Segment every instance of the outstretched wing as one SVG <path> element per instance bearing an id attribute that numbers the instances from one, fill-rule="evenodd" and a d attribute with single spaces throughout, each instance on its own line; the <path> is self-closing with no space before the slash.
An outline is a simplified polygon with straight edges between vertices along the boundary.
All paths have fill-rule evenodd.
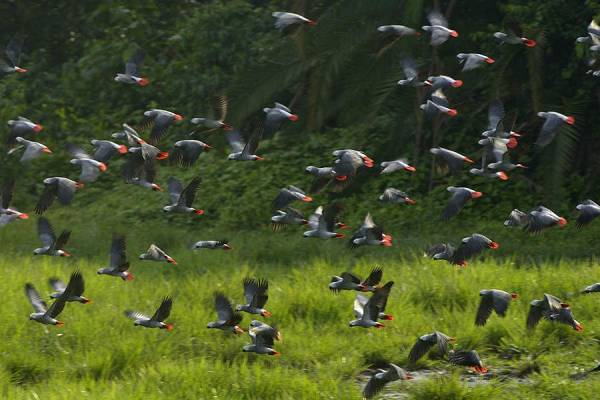
<path id="1" fill-rule="evenodd" d="M 34 309 L 38 313 L 46 312 L 47 308 L 47 304 L 45 302 L 31 283 L 26 283 L 25 288 L 25 293 Z"/>
<path id="2" fill-rule="evenodd" d="M 159 307 L 154 314 L 151 319 L 155 321 L 162 322 L 169 317 L 171 311 L 172 305 L 172 298 L 168 297 L 164 297 Z"/>
<path id="3" fill-rule="evenodd" d="M 192 207 L 195 198 L 199 187 L 200 181 L 200 177 L 195 177 L 185 188 L 181 193 L 179 200 L 179 204 L 183 203 L 186 207 Z"/>

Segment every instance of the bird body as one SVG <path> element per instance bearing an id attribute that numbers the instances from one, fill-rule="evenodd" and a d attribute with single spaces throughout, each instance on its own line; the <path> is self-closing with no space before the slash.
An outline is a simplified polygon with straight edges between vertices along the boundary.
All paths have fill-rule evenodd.
<path id="1" fill-rule="evenodd" d="M 448 354 L 448 359 L 452 364 L 466 366 L 472 368 L 476 372 L 480 374 L 484 374 L 488 372 L 488 368 L 484 367 L 483 363 L 476 350 L 467 351 L 463 350 L 456 351 L 452 350 Z"/>
<path id="2" fill-rule="evenodd" d="M 545 121 L 542 127 L 535 145 L 540 147 L 544 147 L 551 143 L 558 133 L 559 129 L 565 124 L 571 125 L 575 125 L 575 117 L 569 116 L 553 111 L 547 112 L 538 112 L 538 116 L 545 119 Z"/>
<path id="3" fill-rule="evenodd" d="M 273 349 L 275 339 L 281 341 L 281 334 L 277 329 L 259 321 L 253 320 L 250 325 L 248 332 L 252 340 L 252 344 L 243 346 L 243 352 L 253 352 L 259 354 L 278 356 L 281 354 Z"/>
<path id="4" fill-rule="evenodd" d="M 485 325 L 493 310 L 501 317 L 505 317 L 510 302 L 518 297 L 516 293 L 510 293 L 496 289 L 491 289 L 489 290 L 481 290 L 479 294 L 480 296 L 480 304 L 476 315 L 475 324 L 481 326 Z"/>
<path id="5" fill-rule="evenodd" d="M 217 249 L 230 250 L 232 247 L 229 245 L 227 240 L 211 240 L 207 241 L 200 241 L 196 242 L 193 246 L 193 249 L 209 249 L 213 250 Z"/>
<path id="6" fill-rule="evenodd" d="M 97 275 L 106 275 L 118 277 L 125 281 L 133 280 L 134 278 L 132 274 L 128 270 L 130 265 L 127 260 L 126 251 L 126 243 L 124 235 L 113 235 L 110 252 L 110 267 L 101 268 L 97 270 Z"/>
<path id="7" fill-rule="evenodd" d="M 163 207 L 163 211 L 168 212 L 200 215 L 204 215 L 204 210 L 194 208 L 192 206 L 195 199 L 200 182 L 200 178 L 196 177 L 184 188 L 181 181 L 173 177 L 169 177 L 168 182 L 168 188 L 170 199 L 170 204 Z"/>
<path id="8" fill-rule="evenodd" d="M 408 357 L 410 362 L 414 364 L 430 350 L 436 345 L 438 346 L 438 351 L 441 355 L 445 355 L 448 351 L 448 344 L 455 341 L 455 339 L 439 331 L 436 331 L 432 333 L 420 336 L 412 347 Z"/>
<path id="9" fill-rule="evenodd" d="M 403 369 L 394 364 L 390 363 L 387 370 L 381 368 L 371 372 L 371 377 L 367 383 L 363 390 L 363 395 L 365 399 L 369 399 L 373 397 L 378 393 L 390 382 L 401 380 L 409 380 L 414 378 Z"/>
<path id="10" fill-rule="evenodd" d="M 267 311 L 264 307 L 268 299 L 267 290 L 268 292 L 268 281 L 264 279 L 259 279 L 245 278 L 243 282 L 244 290 L 244 295 L 246 300 L 246 304 L 241 304 L 236 306 L 236 311 L 243 311 L 252 314 L 258 314 L 264 317 L 271 317 L 271 312 Z"/>
<path id="11" fill-rule="evenodd" d="M 139 256 L 139 260 L 144 260 L 160 262 L 166 262 L 177 266 L 177 262 L 165 252 L 157 246 L 155 244 L 151 244 L 147 251 Z"/>
<path id="12" fill-rule="evenodd" d="M 593 220 L 599 216 L 600 216 L 600 207 L 597 203 L 592 200 L 588 199 L 577 205 L 576 208 L 579 212 L 579 216 L 577 220 L 577 226 L 582 227 L 588 224 Z"/>
<path id="13" fill-rule="evenodd" d="M 138 76 L 144 59 L 144 54 L 141 50 L 137 50 L 130 59 L 125 66 L 125 73 L 119 73 L 115 76 L 114 80 L 118 82 L 129 84 L 136 84 L 140 86 L 147 86 L 150 81 L 146 78 Z"/>
<path id="14" fill-rule="evenodd" d="M 243 334 L 244 332 L 239 326 L 239 324 L 243 318 L 242 314 L 238 312 L 234 312 L 233 308 L 229 300 L 221 292 L 217 292 L 214 294 L 215 302 L 215 308 L 217 312 L 218 320 L 213 322 L 208 322 L 207 328 L 212 329 L 218 329 L 238 334 Z"/>
<path id="15" fill-rule="evenodd" d="M 140 326 L 148 328 L 153 328 L 164 329 L 170 332 L 173 330 L 173 324 L 163 322 L 169 317 L 172 307 L 172 299 L 169 297 L 165 297 L 156 311 L 154 315 L 150 317 L 136 311 L 126 310 L 123 314 L 134 321 L 134 326 Z"/>
<path id="16" fill-rule="evenodd" d="M 496 32 L 492 35 L 502 44 L 521 44 L 527 47 L 531 48 L 536 46 L 536 41 L 525 37 L 520 37 L 513 32 L 509 30 L 507 33 L 503 32 Z"/>
<path id="17" fill-rule="evenodd" d="M 299 14 L 287 12 L 273 12 L 272 15 L 275 19 L 275 27 L 282 32 L 295 25 L 303 24 L 310 25 L 316 25 L 316 21 L 311 20 Z"/>
<path id="18" fill-rule="evenodd" d="M 324 208 L 320 205 L 309 218 L 308 222 L 309 230 L 303 233 L 303 237 L 312 237 L 324 239 L 337 238 L 344 238 L 346 235 L 335 232 L 335 218 L 338 211 L 335 207 L 331 206 Z"/>
<path id="19" fill-rule="evenodd" d="M 370 213 L 367 213 L 362 225 L 356 233 L 350 238 L 350 244 L 352 247 L 356 247 L 364 245 L 378 245 L 391 248 L 393 239 L 391 235 L 385 234 L 380 227 L 376 226 Z"/>
<path id="20" fill-rule="evenodd" d="M 407 204 L 412 205 L 416 204 L 416 201 L 410 198 L 406 193 L 395 188 L 386 188 L 381 196 L 379 196 L 379 201 L 386 202 L 394 204 Z"/>
<path id="21" fill-rule="evenodd" d="M 427 17 L 429 21 L 430 25 L 427 25 L 420 27 L 425 31 L 429 32 L 431 35 L 431 39 L 430 44 L 435 47 L 440 45 L 447 41 L 451 37 L 455 38 L 458 37 L 458 32 L 449 28 L 448 27 L 448 23 L 446 19 L 440 12 L 436 10 L 432 10 Z"/>
<path id="22" fill-rule="evenodd" d="M 35 123 L 27 118 L 20 116 L 15 120 L 10 120 L 7 122 L 10 131 L 7 137 L 7 144 L 10 146 L 14 145 L 17 137 L 29 138 L 43 130 L 42 125 Z"/>
<path id="23" fill-rule="evenodd" d="M 462 72 L 467 71 L 475 69 L 483 65 L 484 63 L 493 64 L 495 60 L 483 54 L 477 53 L 460 53 L 456 56 L 463 65 Z"/>
<path id="24" fill-rule="evenodd" d="M 65 285 L 59 278 L 50 278 L 49 283 L 54 291 L 49 297 L 56 299 L 65 295 L 65 291 L 68 295 L 65 299 L 66 302 L 78 302 L 84 304 L 88 304 L 92 301 L 83 295 L 85 288 L 85 286 L 82 274 L 78 270 L 77 272 L 72 273 L 69 282 Z"/>
<path id="25" fill-rule="evenodd" d="M 34 249 L 33 254 L 36 255 L 43 255 L 63 257 L 69 257 L 71 253 L 65 252 L 64 247 L 70 238 L 71 231 L 67 230 L 62 231 L 58 238 L 55 234 L 52 226 L 46 218 L 40 217 L 37 225 L 38 235 L 44 247 Z"/>
<path id="26" fill-rule="evenodd" d="M 67 298 L 69 298 L 71 294 L 69 290 L 65 290 L 65 292 L 54 301 L 49 308 L 31 283 L 26 283 L 25 288 L 25 293 L 30 303 L 34 309 L 34 313 L 29 314 L 29 319 L 46 325 L 64 326 L 63 322 L 57 319 L 58 315 L 63 311 Z"/>

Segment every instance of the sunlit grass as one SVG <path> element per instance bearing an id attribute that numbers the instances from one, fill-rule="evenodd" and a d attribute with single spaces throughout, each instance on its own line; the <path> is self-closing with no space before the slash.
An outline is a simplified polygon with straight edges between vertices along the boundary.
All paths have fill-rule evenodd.
<path id="1" fill-rule="evenodd" d="M 437 329 L 457 338 L 456 348 L 476 348 L 494 375 L 486 382 L 434 356 L 421 359 L 413 369 L 439 372 L 414 381 L 390 384 L 388 394 L 401 393 L 419 399 L 461 399 L 508 396 L 523 398 L 586 398 L 600 388 L 598 378 L 591 376 L 576 382 L 569 375 L 594 367 L 599 348 L 600 320 L 596 318 L 599 296 L 578 294 L 580 289 L 600 278 L 600 264 L 580 261 L 547 263 L 531 269 L 507 259 L 474 260 L 466 270 L 412 255 L 386 257 L 384 248 L 350 253 L 339 243 L 289 238 L 287 245 L 258 234 L 250 240 L 233 241 L 234 251 L 203 251 L 194 253 L 171 237 L 167 249 L 179 265 L 139 262 L 137 256 L 147 243 L 132 236 L 128 252 L 136 279 L 130 282 L 98 275 L 94 271 L 107 263 L 108 237 L 94 244 L 81 238 L 73 243 L 74 258 L 64 259 L 11 254 L 0 261 L 1 280 L 0 289 L 6 300 L 0 310 L 1 398 L 46 399 L 84 398 L 101 399 L 197 398 L 204 399 L 326 398 L 361 399 L 361 372 L 371 364 L 389 361 L 406 367 L 408 351 L 418 336 Z M 242 300 L 242 279 L 249 275 L 270 279 L 268 308 L 274 315 L 267 321 L 281 328 L 283 341 L 275 345 L 282 357 L 257 356 L 240 351 L 251 339 L 206 329 L 206 324 L 216 317 L 211 304 L 214 290 L 224 291 L 235 303 Z M 376 263 L 384 268 L 384 281 L 395 281 L 387 311 L 395 316 L 382 330 L 351 328 L 353 292 L 332 293 L 326 288 L 330 276 L 349 269 L 364 277 Z M 31 310 L 23 292 L 24 282 L 32 282 L 43 296 L 50 293 L 46 280 L 52 275 L 65 279 L 78 267 L 86 279 L 86 295 L 94 300 L 91 305 L 69 304 L 61 316 L 65 323 L 64 328 L 45 327 L 26 319 Z M 576 318 L 584 324 L 584 333 L 545 321 L 532 333 L 524 329 L 529 302 L 546 292 L 554 294 L 571 304 Z M 517 292 L 521 297 L 510 305 L 507 317 L 502 319 L 493 314 L 485 328 L 473 324 L 481 288 L 494 288 Z M 122 315 L 127 307 L 152 314 L 165 294 L 175 297 L 170 321 L 176 326 L 173 332 L 136 327 Z M 86 251 L 91 247 L 103 248 L 96 256 Z M 312 257 L 298 256 L 308 248 Z M 246 315 L 242 324 L 246 327 L 252 318 Z"/>

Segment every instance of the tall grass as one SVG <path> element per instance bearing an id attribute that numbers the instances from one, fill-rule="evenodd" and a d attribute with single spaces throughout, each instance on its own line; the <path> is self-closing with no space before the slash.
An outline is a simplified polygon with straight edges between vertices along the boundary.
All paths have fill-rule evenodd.
<path id="1" fill-rule="evenodd" d="M 108 262 L 109 233 L 90 231 L 86 238 L 84 225 L 75 225 L 70 259 L 29 256 L 31 250 L 37 245 L 32 225 L 26 222 L 3 229 L 0 291 L 6 297 L 0 312 L 0 355 L 0 398 L 17 399 L 149 399 L 165 397 L 187 399 L 307 399 L 324 398 L 359 399 L 363 380 L 360 373 L 371 365 L 387 361 L 406 366 L 409 349 L 419 335 L 438 329 L 458 338 L 456 348 L 476 348 L 493 374 L 489 380 L 475 377 L 462 368 L 452 367 L 435 355 L 421 359 L 414 368 L 416 374 L 432 370 L 436 373 L 408 382 L 391 384 L 387 392 L 390 396 L 400 393 L 416 399 L 462 399 L 509 396 L 521 398 L 590 398 L 600 387 L 599 379 L 591 375 L 580 381 L 571 380 L 570 375 L 595 366 L 600 335 L 600 319 L 596 318 L 598 296 L 578 294 L 581 288 L 600 279 L 600 264 L 589 260 L 539 262 L 536 266 L 516 260 L 504 246 L 505 256 L 472 261 L 465 270 L 421 257 L 417 247 L 350 251 L 340 242 L 303 239 L 293 230 L 275 235 L 260 232 L 232 235 L 233 251 L 190 251 L 187 243 L 220 234 L 214 231 L 172 235 L 167 226 L 155 225 L 152 233 L 144 233 L 145 227 L 131 227 L 128 250 L 135 280 L 127 282 L 94 273 Z M 240 348 L 251 339 L 205 328 L 216 316 L 212 307 L 214 290 L 224 291 L 234 302 L 242 302 L 242 279 L 248 275 L 270 279 L 268 308 L 274 315 L 267 321 L 280 327 L 284 340 L 275 346 L 282 354 L 280 358 L 243 353 Z M 382 330 L 351 328 L 353 292 L 332 293 L 326 288 L 331 276 L 347 269 L 365 276 L 375 264 L 384 267 L 384 279 L 396 282 L 387 309 L 394 317 Z M 31 310 L 23 292 L 24 282 L 32 282 L 45 297 L 50 292 L 46 280 L 53 275 L 66 279 L 78 267 L 86 279 L 86 293 L 93 301 L 91 305 L 68 304 L 62 316 L 65 328 L 45 327 L 26 319 Z M 576 318 L 586 327 L 581 335 L 567 327 L 543 321 L 533 333 L 524 328 L 530 300 L 551 292 L 571 304 Z M 485 328 L 473 325 L 480 289 L 494 288 L 517 292 L 521 297 L 511 304 L 506 319 L 493 315 Z M 174 307 L 169 321 L 176 325 L 173 333 L 136 327 L 122 313 L 129 308 L 152 314 L 165 294 L 174 296 Z M 149 243 L 150 236 L 180 263 L 175 266 L 136 260 Z M 550 235 L 533 239 L 534 245 L 545 246 Z M 252 318 L 246 315 L 242 324 L 246 327 Z"/>

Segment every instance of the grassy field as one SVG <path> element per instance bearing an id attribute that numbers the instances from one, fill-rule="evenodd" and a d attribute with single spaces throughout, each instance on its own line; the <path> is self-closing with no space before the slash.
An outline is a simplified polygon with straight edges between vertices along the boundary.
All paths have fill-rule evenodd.
<path id="1" fill-rule="evenodd" d="M 174 266 L 136 260 L 149 243 L 138 226 L 130 236 L 128 252 L 136 279 L 130 282 L 96 275 L 95 270 L 108 262 L 109 235 L 75 226 L 70 260 L 28 255 L 37 244 L 32 222 L 25 222 L 19 227 L 15 224 L 0 232 L 3 254 L 0 263 L 4 303 L 0 311 L 0 354 L 0 394 L 3 399 L 185 399 L 359 399 L 365 378 L 360 375 L 367 367 L 387 360 L 406 367 L 409 349 L 419 335 L 438 329 L 457 338 L 456 348 L 477 349 L 492 374 L 477 378 L 464 368 L 450 366 L 444 360 L 424 358 L 412 369 L 417 380 L 391 384 L 385 394 L 391 398 L 442 399 L 492 398 L 505 397 L 563 399 L 594 398 L 600 387 L 600 379 L 592 374 L 580 380 L 572 376 L 597 365 L 600 318 L 596 318 L 600 296 L 578 294 L 581 288 L 600 279 L 600 263 L 587 256 L 577 260 L 564 258 L 546 262 L 521 261 L 510 248 L 527 237 L 518 233 L 498 251 L 461 269 L 423 258 L 417 248 L 400 244 L 391 249 L 361 249 L 349 252 L 343 243 L 299 238 L 297 233 L 238 233 L 230 239 L 235 250 L 193 252 L 186 247 L 192 240 L 211 239 L 212 231 L 171 234 L 164 225 L 157 225 L 152 235 L 180 263 Z M 276 346 L 282 357 L 257 356 L 240 351 L 251 339 L 205 328 L 215 317 L 211 300 L 215 290 L 221 290 L 235 302 L 242 301 L 242 279 L 246 276 L 265 277 L 270 283 L 268 308 L 274 315 L 267 321 L 280 327 L 284 340 Z M 394 317 L 383 330 L 351 328 L 353 292 L 331 293 L 327 288 L 330 276 L 349 269 L 364 277 L 375 264 L 384 267 L 384 279 L 396 282 L 387 307 Z M 62 315 L 64 328 L 46 327 L 26 319 L 31 310 L 22 289 L 25 282 L 32 282 L 43 295 L 51 293 L 46 281 L 51 275 L 66 279 L 78 267 L 84 274 L 91 305 L 69 304 Z M 524 329 L 529 302 L 547 292 L 560 297 L 571 304 L 575 317 L 585 326 L 583 333 L 544 320 L 533 333 Z M 521 297 L 512 304 L 505 320 L 493 315 L 485 328 L 473 325 L 480 289 L 494 288 L 517 292 Z M 129 308 L 152 314 L 164 295 L 175 297 L 170 321 L 176 326 L 173 332 L 135 327 L 122 313 Z M 528 253 L 535 254 L 555 247 L 573 233 L 556 231 L 529 240 Z M 596 242 L 597 234 L 586 234 L 588 244 Z M 246 315 L 242 325 L 247 326 L 251 319 Z"/>

